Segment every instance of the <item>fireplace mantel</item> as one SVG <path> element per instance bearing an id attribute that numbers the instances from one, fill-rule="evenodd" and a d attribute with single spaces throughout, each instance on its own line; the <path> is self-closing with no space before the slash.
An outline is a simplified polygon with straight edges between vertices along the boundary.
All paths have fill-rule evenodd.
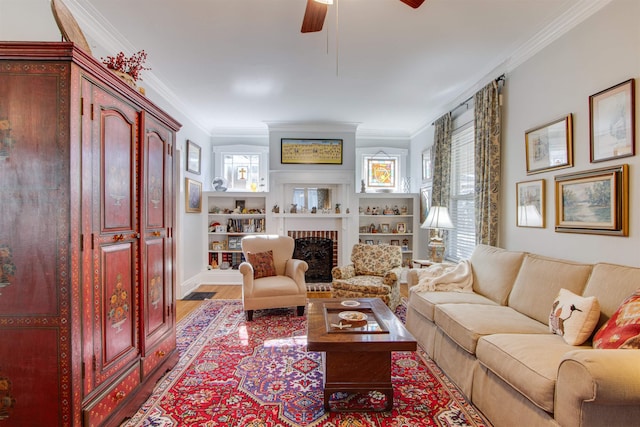
<path id="1" fill-rule="evenodd" d="M 270 218 L 268 231 L 276 234 L 287 235 L 292 231 L 310 231 L 314 230 L 335 231 L 339 233 L 337 252 L 337 259 L 339 264 L 349 263 L 350 249 L 357 241 L 357 223 L 358 203 L 354 188 L 354 170 L 339 170 L 308 169 L 303 171 L 270 171 L 270 192 L 268 198 L 269 207 L 277 204 L 280 208 L 280 213 L 269 213 Z M 335 213 L 335 207 L 332 213 L 288 213 L 294 196 L 290 189 L 297 186 L 304 187 L 330 187 L 332 191 L 332 207 L 340 203 L 340 213 Z"/>

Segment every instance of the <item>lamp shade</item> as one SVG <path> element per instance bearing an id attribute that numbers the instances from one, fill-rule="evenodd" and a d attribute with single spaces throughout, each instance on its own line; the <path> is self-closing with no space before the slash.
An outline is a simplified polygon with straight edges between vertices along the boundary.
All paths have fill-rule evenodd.
<path id="1" fill-rule="evenodd" d="M 423 223 L 422 222 L 421 228 L 426 229 L 453 229 L 454 226 L 449 215 L 447 207 L 437 206 L 432 206 L 429 211 L 427 217 Z"/>
<path id="2" fill-rule="evenodd" d="M 333 0 L 315 0 L 315 2 L 316 2 L 329 5 L 333 4 Z"/>

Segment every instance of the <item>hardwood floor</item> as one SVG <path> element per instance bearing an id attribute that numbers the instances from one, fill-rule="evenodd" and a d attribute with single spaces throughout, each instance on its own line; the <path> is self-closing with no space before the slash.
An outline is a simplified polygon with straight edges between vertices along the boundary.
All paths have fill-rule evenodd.
<path id="1" fill-rule="evenodd" d="M 201 285 L 195 290 L 201 292 L 217 292 L 211 299 L 241 299 L 242 293 L 241 285 Z M 177 300 L 176 315 L 176 321 L 179 321 L 202 304 L 203 301 L 181 300 Z M 307 296 L 311 298 L 316 297 L 330 297 L 329 293 L 320 292 L 318 293 L 311 293 Z M 406 297 L 408 294 L 408 289 L 406 284 L 400 284 L 400 290 L 401 296 Z"/>

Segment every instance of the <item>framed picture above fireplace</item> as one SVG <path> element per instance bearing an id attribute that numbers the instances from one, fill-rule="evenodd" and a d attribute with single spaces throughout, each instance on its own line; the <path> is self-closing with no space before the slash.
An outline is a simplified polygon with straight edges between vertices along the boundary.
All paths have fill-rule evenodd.
<path id="1" fill-rule="evenodd" d="M 281 164 L 334 164 L 341 165 L 343 160 L 343 139 L 299 139 L 281 138 Z"/>

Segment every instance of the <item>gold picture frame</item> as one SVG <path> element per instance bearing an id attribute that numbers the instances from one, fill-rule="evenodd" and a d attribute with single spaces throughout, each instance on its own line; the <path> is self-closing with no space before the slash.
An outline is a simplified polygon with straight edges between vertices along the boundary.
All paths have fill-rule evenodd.
<path id="1" fill-rule="evenodd" d="M 187 213 L 200 213 L 202 206 L 202 183 L 198 181 L 189 178 L 185 178 L 185 205 Z"/>
<path id="2" fill-rule="evenodd" d="M 343 161 L 343 139 L 303 139 L 281 138 L 281 164 L 330 164 L 341 165 Z"/>
<path id="3" fill-rule="evenodd" d="M 573 167 L 572 139 L 572 115 L 569 114 L 561 118 L 532 129 L 526 130 L 525 135 L 526 171 L 528 175 L 534 174 L 556 169 Z"/>
<path id="4" fill-rule="evenodd" d="M 629 181 L 628 164 L 557 176 L 555 178 L 556 220 L 555 230 L 560 232 L 615 235 L 613 236 L 628 236 L 629 228 Z"/>
<path id="5" fill-rule="evenodd" d="M 545 228 L 545 220 L 546 216 L 545 207 L 545 179 L 521 182 L 516 183 L 516 198 L 517 202 L 516 219 L 516 225 L 519 227 Z"/>
<path id="6" fill-rule="evenodd" d="M 590 125 L 590 154 L 592 163 L 635 155 L 635 98 L 634 79 L 630 79 L 589 97 Z"/>

